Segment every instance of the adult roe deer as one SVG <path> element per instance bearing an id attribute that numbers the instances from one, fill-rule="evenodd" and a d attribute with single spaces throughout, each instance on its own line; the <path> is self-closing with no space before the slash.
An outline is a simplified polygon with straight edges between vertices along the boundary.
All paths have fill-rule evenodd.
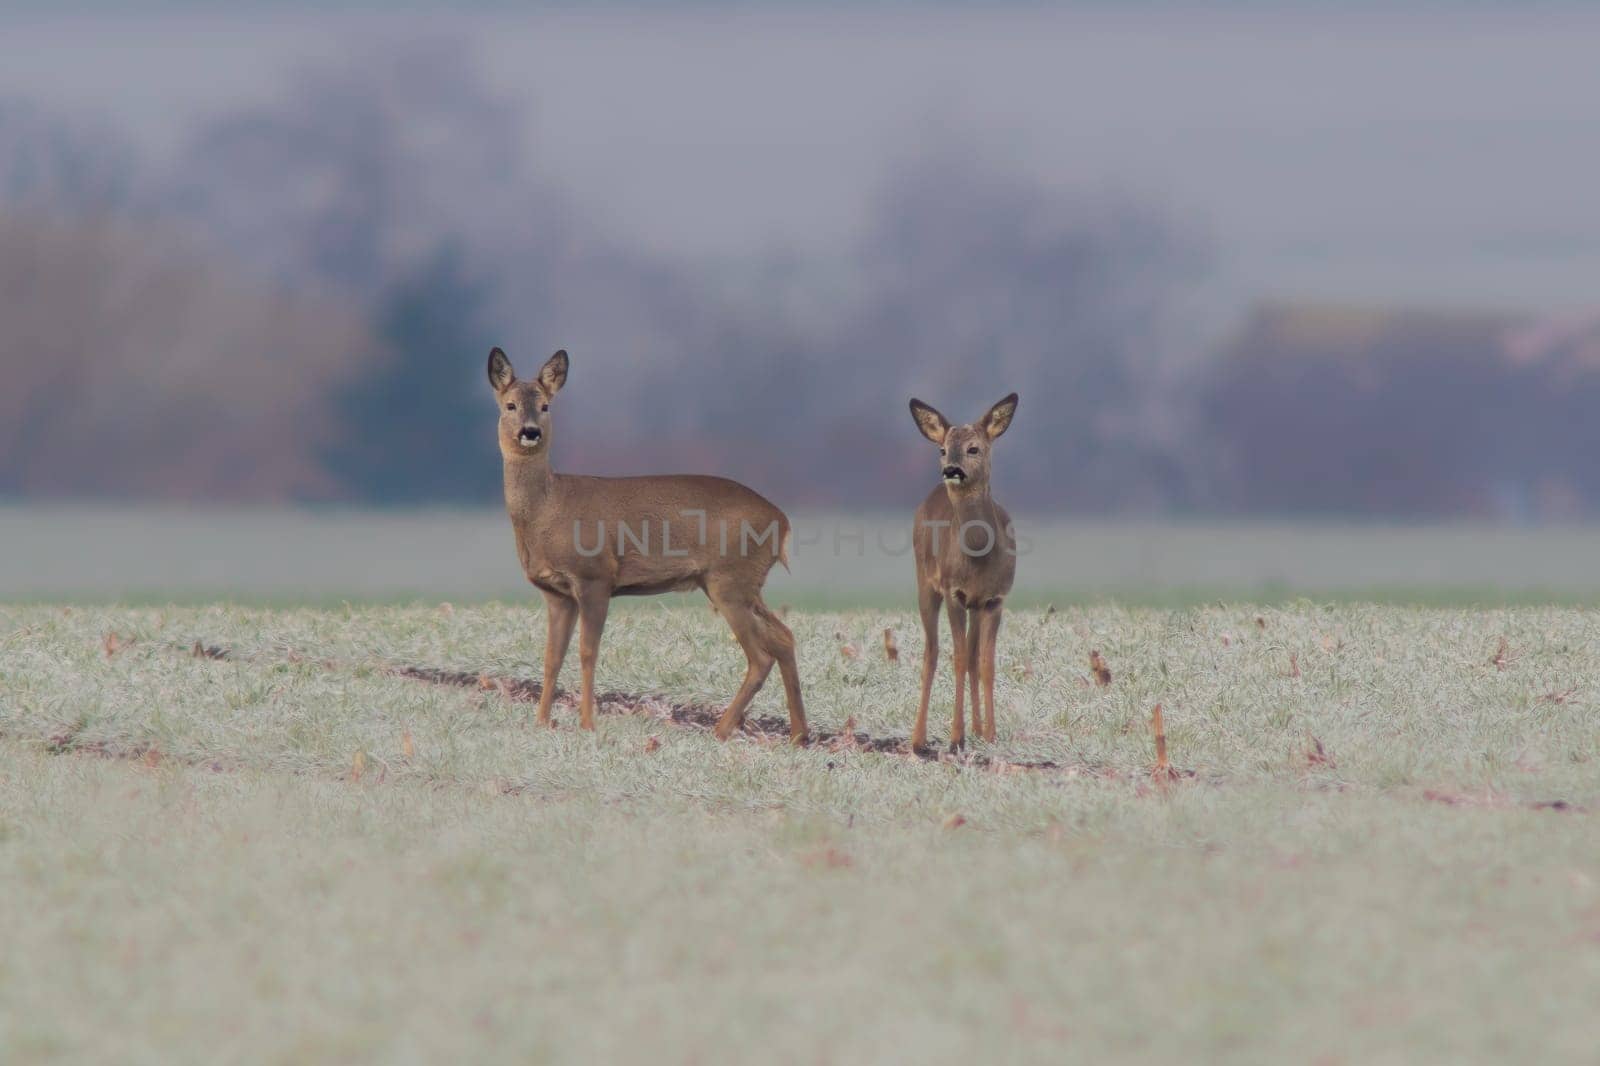
<path id="1" fill-rule="evenodd" d="M 1016 546 L 1010 516 L 991 496 L 989 478 L 991 445 L 1010 426 L 1019 398 L 1014 392 L 990 408 L 975 424 L 952 426 L 936 409 L 913 398 L 909 410 L 922 434 L 939 447 L 941 482 L 917 508 L 913 536 L 919 607 L 925 636 L 921 696 L 910 745 L 915 752 L 926 750 L 926 723 L 938 655 L 940 605 L 946 601 L 953 641 L 955 691 L 950 750 L 964 746 L 963 695 L 970 678 L 973 733 L 988 741 L 995 739 L 994 694 L 995 650 L 1005 596 L 1009 593 L 1015 576 Z M 979 680 L 987 709 L 980 715 Z"/>
<path id="2" fill-rule="evenodd" d="M 732 630 L 749 660 L 744 681 L 715 726 L 716 737 L 725 740 L 741 727 L 748 706 L 776 663 L 783 678 L 793 742 L 805 743 L 807 729 L 791 631 L 764 604 L 760 592 L 770 568 L 781 560 L 787 567 L 790 524 L 783 512 L 752 490 L 726 478 L 692 475 L 611 478 L 554 474 L 550 466 L 551 402 L 566 381 L 570 361 L 565 350 L 555 352 L 531 381 L 520 381 L 505 353 L 498 346 L 489 353 L 488 377 L 500 406 L 498 437 L 503 460 L 505 499 L 521 564 L 528 579 L 543 592 L 549 612 L 538 722 L 549 726 L 556 681 L 576 622 L 580 629 L 580 727 L 594 729 L 594 668 L 611 597 L 621 595 L 649 595 L 700 588 Z"/>

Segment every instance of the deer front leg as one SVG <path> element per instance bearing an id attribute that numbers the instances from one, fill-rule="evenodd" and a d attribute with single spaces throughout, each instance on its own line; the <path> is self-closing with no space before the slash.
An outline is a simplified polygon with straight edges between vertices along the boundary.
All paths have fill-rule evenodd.
<path id="1" fill-rule="evenodd" d="M 910 741 L 912 751 L 919 754 L 926 750 L 926 724 L 939 653 L 939 613 L 942 597 L 938 591 L 924 584 L 919 590 L 919 606 L 924 634 L 924 642 L 921 692 L 918 710 Z"/>
<path id="2" fill-rule="evenodd" d="M 980 612 L 976 607 L 968 610 L 967 651 L 967 671 L 969 684 L 971 731 L 975 738 L 990 739 L 984 735 L 981 703 L 979 699 L 981 632 Z"/>
<path id="3" fill-rule="evenodd" d="M 542 685 L 536 721 L 542 726 L 553 725 L 551 712 L 557 681 L 578 615 L 578 606 L 576 601 L 548 591 L 544 593 L 547 607 L 547 631 Z"/>
<path id="4" fill-rule="evenodd" d="M 964 691 L 967 685 L 968 657 L 968 644 L 966 630 L 966 608 L 952 599 L 947 604 L 947 614 L 952 632 L 955 678 L 954 711 L 951 731 L 950 748 L 952 754 L 964 746 L 965 740 L 963 705 Z"/>
<path id="5" fill-rule="evenodd" d="M 982 631 L 980 667 L 985 708 L 985 721 L 982 734 L 986 741 L 993 742 L 996 736 L 994 691 L 997 651 L 997 638 L 1001 623 L 1003 607 L 999 602 L 982 610 L 980 617 Z"/>
<path id="6" fill-rule="evenodd" d="M 610 588 L 590 585 L 579 590 L 577 603 L 580 631 L 580 660 L 582 671 L 580 702 L 580 728 L 592 731 L 595 727 L 594 671 L 610 601 Z"/>

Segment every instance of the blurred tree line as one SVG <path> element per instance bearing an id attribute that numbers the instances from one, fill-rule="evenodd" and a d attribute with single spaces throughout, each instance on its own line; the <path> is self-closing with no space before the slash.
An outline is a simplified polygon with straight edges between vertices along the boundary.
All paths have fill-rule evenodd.
<path id="1" fill-rule="evenodd" d="M 932 143 L 885 173 L 855 244 L 818 263 L 774 253 L 734 284 L 699 263 L 664 261 L 634 246 L 574 201 L 550 164 L 527 153 L 521 108 L 485 89 L 465 48 L 432 43 L 375 49 L 336 68 L 305 69 L 279 99 L 201 122 L 168 166 L 149 167 L 113 130 L 13 99 L 0 102 L 0 496 L 494 504 L 500 477 L 483 356 L 499 343 L 528 371 L 557 346 L 573 351 L 573 375 L 556 411 L 557 466 L 578 473 L 712 471 L 743 479 L 787 506 L 905 507 L 932 484 L 933 461 L 905 414 L 913 394 L 964 420 L 1012 389 L 1023 398 L 998 476 L 1015 507 L 1036 511 L 1230 510 L 1482 513 L 1522 491 L 1528 460 L 1480 464 L 1496 486 L 1416 493 L 1406 485 L 1469 453 L 1466 434 L 1433 439 L 1451 420 L 1442 401 L 1426 432 L 1407 433 L 1406 396 L 1455 378 L 1446 399 L 1494 388 L 1505 323 L 1426 323 L 1434 363 L 1383 357 L 1413 350 L 1418 323 L 1396 323 L 1354 363 L 1287 326 L 1258 316 L 1225 352 L 1199 352 L 1186 332 L 1185 297 L 1205 275 L 1206 249 L 1182 225 L 1139 203 L 1067 193 L 1005 173 L 959 143 Z M 1359 406 L 1371 375 L 1407 389 L 1385 409 Z M 1465 382 L 1449 359 L 1469 335 L 1482 350 Z M 1600 486 L 1575 475 L 1560 483 L 1586 507 Z M 1315 403 L 1350 407 L 1320 420 Z"/>

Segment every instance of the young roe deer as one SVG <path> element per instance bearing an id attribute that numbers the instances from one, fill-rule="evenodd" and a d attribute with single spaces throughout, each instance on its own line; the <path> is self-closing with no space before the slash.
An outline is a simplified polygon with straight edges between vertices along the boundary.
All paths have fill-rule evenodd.
<path id="1" fill-rule="evenodd" d="M 747 708 L 776 662 L 783 678 L 793 742 L 805 743 L 807 730 L 792 633 L 764 604 L 760 591 L 773 564 L 787 561 L 791 525 L 783 512 L 751 489 L 725 478 L 691 475 L 609 478 L 555 474 L 550 466 L 551 402 L 566 381 L 570 361 L 565 350 L 555 352 L 532 380 L 519 381 L 506 354 L 496 346 L 488 359 L 488 377 L 500 406 L 498 436 L 503 462 L 505 500 L 525 576 L 545 595 L 549 617 L 538 723 L 549 725 L 556 682 L 576 622 L 582 676 L 580 728 L 594 729 L 594 668 L 611 597 L 622 595 L 649 595 L 700 588 L 730 627 L 748 659 L 744 682 L 716 724 L 715 734 L 724 741 L 742 726 Z"/>
<path id="2" fill-rule="evenodd" d="M 926 721 L 938 656 L 940 605 L 946 601 L 953 640 L 955 694 L 950 746 L 952 752 L 964 745 L 963 696 L 970 679 L 973 733 L 991 742 L 995 737 L 994 694 L 995 650 L 1004 601 L 1014 582 L 1016 555 L 1015 536 L 1008 513 L 992 498 L 989 479 L 991 446 L 1011 423 L 1019 399 L 1015 392 L 994 405 L 975 424 L 952 426 L 940 412 L 916 399 L 910 401 L 911 414 L 922 433 L 940 448 L 941 482 L 916 510 L 913 538 L 920 612 L 925 636 L 921 696 L 910 744 L 915 752 L 926 750 Z M 986 713 L 980 715 L 979 692 L 981 678 Z"/>

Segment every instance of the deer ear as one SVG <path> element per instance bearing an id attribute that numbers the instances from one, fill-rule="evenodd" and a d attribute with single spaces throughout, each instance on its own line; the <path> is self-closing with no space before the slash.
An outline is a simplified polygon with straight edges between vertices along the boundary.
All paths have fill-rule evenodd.
<path id="1" fill-rule="evenodd" d="M 495 346 L 490 352 L 487 369 L 489 381 L 492 387 L 497 393 L 503 391 L 516 381 L 515 374 L 510 361 L 501 348 Z"/>
<path id="2" fill-rule="evenodd" d="M 937 410 L 914 397 L 910 402 L 910 409 L 912 416 L 923 435 L 935 444 L 942 445 L 950 428 L 948 421 Z"/>
<path id="3" fill-rule="evenodd" d="M 547 396 L 554 396 L 566 382 L 569 364 L 569 358 L 565 349 L 557 351 L 551 356 L 540 370 L 538 379 Z"/>
<path id="4" fill-rule="evenodd" d="M 1012 393 L 997 403 L 986 412 L 979 424 L 984 430 L 989 440 L 993 441 L 1005 432 L 1012 420 L 1019 398 L 1016 393 Z"/>

